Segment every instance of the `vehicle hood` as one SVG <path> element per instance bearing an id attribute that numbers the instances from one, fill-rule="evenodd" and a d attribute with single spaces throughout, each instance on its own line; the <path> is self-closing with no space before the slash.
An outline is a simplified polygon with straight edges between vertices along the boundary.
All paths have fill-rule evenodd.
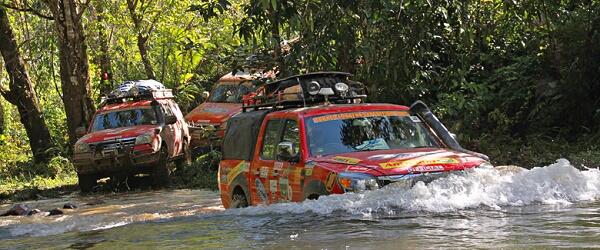
<path id="1" fill-rule="evenodd" d="M 417 173 L 436 172 L 443 172 L 468 169 L 476 167 L 485 162 L 485 160 L 469 154 L 463 153 L 448 149 L 430 148 L 427 149 L 422 148 L 418 149 L 385 150 L 358 152 L 311 158 L 316 164 L 337 171 L 362 172 L 377 176 L 394 175 L 400 175 Z"/>
<path id="2" fill-rule="evenodd" d="M 242 103 L 215 103 L 205 102 L 200 105 L 187 114 L 185 118 L 188 123 L 201 123 L 220 124 L 224 122 L 230 117 L 235 114 L 241 112 L 242 108 Z"/>
<path id="3" fill-rule="evenodd" d="M 136 137 L 143 134 L 148 133 L 154 133 L 155 129 L 160 128 L 160 125 L 140 125 L 138 126 L 126 127 L 111 129 L 102 130 L 90 133 L 86 135 L 79 139 L 79 141 L 87 143 L 92 143 L 117 139 L 126 138 Z"/>

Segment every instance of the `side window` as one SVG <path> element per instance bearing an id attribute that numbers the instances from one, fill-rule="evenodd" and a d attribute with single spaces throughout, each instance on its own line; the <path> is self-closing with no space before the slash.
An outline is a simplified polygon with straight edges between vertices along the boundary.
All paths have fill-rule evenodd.
<path id="1" fill-rule="evenodd" d="M 297 121 L 293 120 L 286 120 L 282 141 L 287 141 L 292 143 L 294 147 L 294 155 L 296 155 L 299 153 L 300 141 L 299 130 L 298 126 Z"/>
<path id="2" fill-rule="evenodd" d="M 276 159 L 277 152 L 276 151 L 278 142 L 279 143 L 281 128 L 283 124 L 283 120 L 279 119 L 274 119 L 268 121 L 263 140 L 262 148 L 261 153 L 261 158 L 265 160 L 272 160 Z"/>

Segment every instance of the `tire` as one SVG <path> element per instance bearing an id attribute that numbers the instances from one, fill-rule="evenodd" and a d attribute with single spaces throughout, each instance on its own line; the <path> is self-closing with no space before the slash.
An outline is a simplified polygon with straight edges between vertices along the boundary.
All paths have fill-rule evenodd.
<path id="1" fill-rule="evenodd" d="M 167 149 L 164 145 L 160 151 L 160 157 L 158 163 L 153 167 L 151 177 L 152 177 L 153 185 L 156 187 L 163 187 L 168 185 L 170 180 L 170 171 L 168 167 L 168 154 Z"/>
<path id="2" fill-rule="evenodd" d="M 191 165 L 192 161 L 192 159 L 191 150 L 187 141 L 188 140 L 184 140 L 183 145 L 183 154 L 180 159 L 179 158 L 176 162 L 176 166 L 179 168 L 184 166 L 185 165 Z"/>
<path id="3" fill-rule="evenodd" d="M 237 189 L 232 195 L 230 206 L 232 208 L 241 208 L 248 207 L 248 202 L 246 197 L 243 191 L 239 187 L 235 189 Z"/>
<path id="4" fill-rule="evenodd" d="M 87 193 L 92 191 L 93 187 L 97 184 L 97 180 L 95 176 L 88 174 L 78 174 L 78 182 L 82 193 Z"/>

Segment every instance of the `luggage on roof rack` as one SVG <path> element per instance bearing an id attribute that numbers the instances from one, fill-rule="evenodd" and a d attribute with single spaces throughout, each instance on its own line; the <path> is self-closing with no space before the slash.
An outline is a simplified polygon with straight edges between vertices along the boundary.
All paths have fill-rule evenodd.
<path id="1" fill-rule="evenodd" d="M 144 80 L 126 81 L 120 85 L 106 96 L 102 99 L 100 106 L 102 106 L 106 104 L 121 103 L 129 101 L 133 101 L 147 99 L 155 100 L 156 99 L 166 99 L 174 97 L 171 89 L 167 89 L 163 84 L 157 81 L 149 79 L 151 80 Z"/>
<path id="2" fill-rule="evenodd" d="M 254 92 L 244 96 L 243 101 L 243 109 L 244 113 L 248 109 L 254 109 L 279 107 L 283 108 L 294 107 L 312 106 L 327 103 L 353 103 L 362 100 L 367 97 L 367 92 L 364 84 L 348 79 L 353 74 L 342 72 L 314 72 L 289 77 L 266 84 Z"/>

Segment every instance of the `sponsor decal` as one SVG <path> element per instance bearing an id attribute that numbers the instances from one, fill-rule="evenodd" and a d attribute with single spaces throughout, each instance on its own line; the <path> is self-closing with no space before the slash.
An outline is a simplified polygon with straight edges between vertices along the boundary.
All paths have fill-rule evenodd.
<path id="1" fill-rule="evenodd" d="M 259 170 L 259 177 L 262 178 L 267 178 L 268 176 L 269 171 L 268 167 L 261 167 Z"/>
<path id="2" fill-rule="evenodd" d="M 342 163 L 354 165 L 354 164 L 358 164 L 361 160 L 356 158 L 346 157 L 341 156 L 337 156 L 333 158 L 334 161 Z"/>
<path id="3" fill-rule="evenodd" d="M 305 176 L 312 176 L 313 168 L 317 165 L 314 162 L 310 161 L 305 164 L 304 175 Z"/>
<path id="4" fill-rule="evenodd" d="M 223 183 L 227 183 L 227 175 L 223 174 L 222 176 L 221 174 L 220 183 L 218 184 Z"/>
<path id="5" fill-rule="evenodd" d="M 428 160 L 422 159 L 413 159 L 402 161 L 392 161 L 384 163 L 380 163 L 380 166 L 385 169 L 406 168 L 417 165 L 423 165 L 446 164 L 453 164 L 458 163 L 460 162 L 456 159 L 452 158 L 441 158 L 437 159 L 432 159 Z"/>
<path id="6" fill-rule="evenodd" d="M 293 190 L 291 186 L 289 185 L 287 186 L 288 190 L 287 193 L 287 197 L 289 201 L 292 201 L 293 195 Z"/>
<path id="7" fill-rule="evenodd" d="M 261 179 L 255 179 L 255 184 L 257 191 L 257 193 L 262 202 L 267 202 L 267 194 L 264 186 L 260 180 Z"/>
<path id="8" fill-rule="evenodd" d="M 348 166 L 346 169 L 346 171 L 357 172 L 366 172 L 370 170 L 369 168 L 358 166 Z"/>
<path id="9" fill-rule="evenodd" d="M 289 184 L 289 180 L 285 178 L 282 178 L 279 180 L 280 196 L 282 199 L 286 199 L 288 198 Z"/>
<path id="10" fill-rule="evenodd" d="M 273 194 L 275 194 L 277 191 L 277 180 L 269 180 L 269 191 Z"/>
<path id="11" fill-rule="evenodd" d="M 239 164 L 230 171 L 228 173 L 226 179 L 228 182 L 229 185 L 235 178 L 238 175 L 243 172 L 248 172 L 248 166 L 249 166 L 248 162 L 242 161 Z"/>
<path id="12" fill-rule="evenodd" d="M 274 169 L 281 170 L 283 167 L 283 162 L 275 162 L 274 165 Z"/>
<path id="13" fill-rule="evenodd" d="M 313 118 L 313 122 L 317 123 L 330 121 L 337 120 L 341 120 L 359 118 L 373 117 L 386 116 L 408 116 L 408 112 L 404 111 L 371 111 L 367 112 L 357 112 L 326 115 Z"/>
<path id="14" fill-rule="evenodd" d="M 421 121 L 419 117 L 417 116 L 409 116 L 411 120 L 412 121 L 416 123 L 420 123 Z"/>
<path id="15" fill-rule="evenodd" d="M 411 168 L 410 171 L 421 172 L 426 172 L 443 171 L 445 168 L 443 166 L 437 165 L 431 165 L 427 166 L 419 166 Z"/>
<path id="16" fill-rule="evenodd" d="M 327 177 L 326 180 L 326 189 L 328 192 L 332 192 L 335 184 L 337 180 L 337 173 L 333 172 L 330 172 Z"/>

